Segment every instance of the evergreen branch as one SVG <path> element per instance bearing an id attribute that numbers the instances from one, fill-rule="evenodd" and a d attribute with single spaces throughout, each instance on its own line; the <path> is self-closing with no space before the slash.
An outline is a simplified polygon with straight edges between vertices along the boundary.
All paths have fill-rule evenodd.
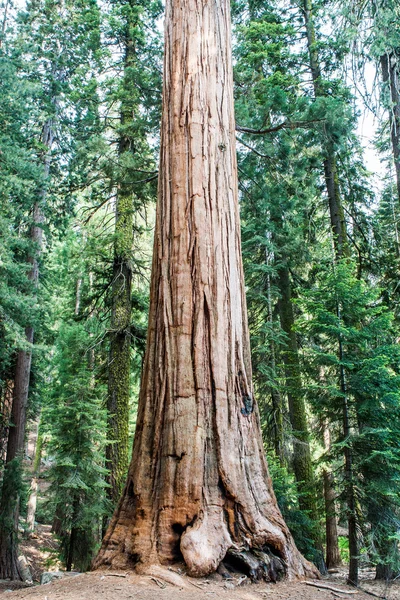
<path id="1" fill-rule="evenodd" d="M 325 121 L 325 119 L 312 119 L 312 120 L 292 122 L 288 121 L 284 121 L 276 126 L 264 129 L 257 130 L 252 128 L 242 127 L 236 124 L 236 131 L 243 133 L 247 133 L 257 135 L 262 135 L 276 132 L 283 129 L 289 129 L 291 130 L 299 128 L 308 128 L 311 124 Z"/>
<path id="2" fill-rule="evenodd" d="M 272 157 L 268 155 L 262 153 L 257 150 L 251 146 L 245 143 L 242 139 L 237 137 L 237 141 L 245 147 L 252 151 L 253 152 L 258 156 L 263 158 L 272 159 Z"/>

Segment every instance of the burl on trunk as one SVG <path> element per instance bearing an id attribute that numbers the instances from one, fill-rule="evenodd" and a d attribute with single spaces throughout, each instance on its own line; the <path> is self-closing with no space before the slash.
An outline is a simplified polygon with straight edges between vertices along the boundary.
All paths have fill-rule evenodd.
<path id="1" fill-rule="evenodd" d="M 132 460 L 124 492 L 107 532 L 94 566 L 111 565 L 114 569 L 184 560 L 191 574 L 201 576 L 214 571 L 230 549 L 243 548 L 261 554 L 270 550 L 281 558 L 289 578 L 317 573 L 299 553 L 277 506 L 264 455 L 257 405 L 253 397 L 250 354 L 240 245 L 230 29 L 230 12 L 228 0 L 168 0 L 166 10 L 164 78 L 159 192 L 152 271 L 151 298 L 147 347 Z"/>

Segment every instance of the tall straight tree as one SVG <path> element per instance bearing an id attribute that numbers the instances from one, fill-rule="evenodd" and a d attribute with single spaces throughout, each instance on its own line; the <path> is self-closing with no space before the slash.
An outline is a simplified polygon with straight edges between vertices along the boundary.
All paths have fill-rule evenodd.
<path id="1" fill-rule="evenodd" d="M 380 60 L 383 82 L 390 92 L 389 113 L 389 119 L 391 134 L 391 139 L 393 156 L 395 168 L 398 199 L 400 200 L 400 56 L 392 48 L 380 56 Z"/>
<path id="2" fill-rule="evenodd" d="M 24 78 L 35 80 L 36 86 L 33 104 L 39 116 L 30 115 L 29 131 L 31 140 L 36 139 L 33 145 L 35 152 L 31 151 L 30 161 L 38 172 L 36 184 L 23 208 L 29 215 L 30 228 L 27 234 L 29 241 L 26 245 L 26 262 L 29 266 L 30 293 L 34 299 L 39 282 L 39 259 L 42 248 L 44 223 L 48 222 L 49 204 L 52 204 L 52 226 L 57 222 L 54 198 L 48 194 L 55 141 L 55 126 L 57 122 L 57 142 L 61 132 L 65 133 L 60 113 L 64 107 L 64 122 L 72 112 L 71 103 L 64 101 L 68 91 L 74 103 L 78 100 L 71 90 L 85 80 L 93 48 L 93 40 L 98 38 L 93 32 L 97 14 L 95 2 L 71 2 L 59 3 L 50 1 L 45 3 L 35 2 L 27 3 L 26 12 L 19 15 L 16 42 L 16 54 L 20 72 Z M 21 575 L 18 560 L 17 542 L 18 522 L 18 498 L 21 469 L 20 460 L 23 451 L 28 401 L 34 336 L 34 327 L 37 323 L 35 301 L 25 317 L 25 339 L 19 346 L 16 354 L 11 425 L 9 431 L 5 473 L 1 492 L 0 507 L 0 578 L 18 579 Z M 22 203 L 19 189 L 11 186 L 10 195 L 16 205 Z M 23 231 L 20 221 L 16 226 Z"/>
<path id="3" fill-rule="evenodd" d="M 270 549 L 284 560 L 287 576 L 294 577 L 317 572 L 300 554 L 278 508 L 265 461 L 257 406 L 253 397 L 249 342 L 240 245 L 231 52 L 230 11 L 228 2 L 198 4 L 193 0 L 173 0 L 167 2 L 159 196 L 154 245 L 148 337 L 132 460 L 123 494 L 104 539 L 94 566 L 111 565 L 120 568 L 184 560 L 191 574 L 200 576 L 214 571 L 234 544 L 245 545 L 250 549 Z"/>
<path id="4" fill-rule="evenodd" d="M 137 340 L 138 328 L 132 317 L 132 286 L 133 274 L 137 275 L 143 271 L 142 260 L 134 253 L 133 246 L 137 246 L 142 233 L 140 221 L 133 217 L 135 213 L 146 213 L 146 208 L 154 199 L 153 182 L 157 177 L 153 151 L 148 139 L 156 135 L 160 119 L 160 89 L 159 66 L 161 46 L 157 34 L 149 35 L 148 30 L 155 27 L 161 8 L 157 3 L 144 0 L 118 0 L 110 11 L 109 20 L 110 28 L 109 39 L 123 50 L 122 60 L 114 66 L 118 72 L 122 66 L 123 76 L 116 87 L 114 75 L 108 82 L 109 89 L 106 98 L 110 111 L 115 101 L 119 101 L 118 156 L 110 175 L 108 160 L 102 175 L 110 184 L 110 189 L 116 188 L 114 247 L 111 293 L 111 319 L 109 332 L 108 391 L 108 435 L 109 443 L 106 450 L 110 501 L 114 509 L 120 497 L 129 465 L 129 420 L 131 377 L 131 348 Z"/>
<path id="5" fill-rule="evenodd" d="M 334 254 L 337 260 L 350 255 L 349 243 L 342 199 L 340 191 L 338 168 L 338 158 L 332 134 L 328 132 L 322 146 L 324 157 L 323 163 L 325 184 L 329 206 L 330 224 L 333 237 Z M 314 20 L 313 7 L 313 0 L 303 0 L 301 7 L 303 14 L 306 33 L 306 40 L 314 95 L 317 100 L 325 98 L 327 94 L 325 90 Z M 348 508 L 349 539 L 350 553 L 349 581 L 356 585 L 358 581 L 358 547 L 356 527 L 355 500 L 352 472 L 352 449 L 347 445 L 344 450 L 346 467 L 346 492 Z M 332 508 L 332 500 L 334 496 L 333 483 L 333 476 L 327 472 L 324 476 L 324 489 L 326 521 L 327 563 L 329 567 L 336 566 L 340 561 L 336 523 Z M 345 376 L 342 367 L 339 374 L 341 390 L 343 394 L 343 436 L 348 439 L 350 432 Z M 343 350 L 340 338 L 338 342 L 340 360 L 342 360 Z M 340 320 L 340 312 L 338 307 L 338 319 Z"/>
<path id="6" fill-rule="evenodd" d="M 337 155 L 334 143 L 331 135 L 327 135 L 323 145 L 324 157 L 324 176 L 329 206 L 330 220 L 335 246 L 335 252 L 338 257 L 349 255 L 349 247 L 341 195 L 340 193 L 339 180 L 337 165 Z M 313 11 L 313 0 L 303 0 L 302 9 L 306 31 L 307 47 L 314 94 L 316 99 L 326 97 L 326 94 L 318 49 L 318 43 L 315 29 Z"/>
<path id="7" fill-rule="evenodd" d="M 19 511 L 18 506 L 19 486 L 18 482 L 20 469 L 19 460 L 24 447 L 32 357 L 32 347 L 34 339 L 34 328 L 30 323 L 25 329 L 26 341 L 26 347 L 19 350 L 16 360 L 11 417 L 7 446 L 6 465 L 0 503 L 2 518 L 0 525 L 0 577 L 4 578 L 19 579 L 21 575 L 19 566 L 17 548 L 17 536 Z M 47 194 L 47 181 L 50 171 L 51 151 L 54 138 L 52 117 L 43 126 L 40 143 L 43 150 L 41 158 L 43 166 L 43 183 L 37 193 L 37 197 L 32 210 L 32 223 L 29 236 L 32 243 L 32 250 L 28 258 L 31 268 L 28 276 L 32 284 L 33 288 L 37 288 L 39 280 L 39 256 L 42 248 L 44 216 L 43 212 Z"/>
<path id="8" fill-rule="evenodd" d="M 109 470 L 109 494 L 114 507 L 119 500 L 129 464 L 129 439 L 130 359 L 131 337 L 130 333 L 131 315 L 132 271 L 131 260 L 133 241 L 133 198 L 131 185 L 121 181 L 117 191 L 115 214 L 115 230 L 113 276 L 112 284 L 109 361 L 108 368 L 108 399 L 107 403 L 108 419 L 108 434 L 109 442 L 106 448 L 106 459 Z M 135 56 L 134 33 L 136 12 L 133 1 L 127 4 L 128 11 L 123 42 L 125 47 L 124 64 L 124 72 L 120 113 L 121 132 L 119 139 L 119 156 L 122 161 L 125 153 L 131 153 L 133 142 L 129 128 L 132 123 L 136 106 L 131 74 Z"/>

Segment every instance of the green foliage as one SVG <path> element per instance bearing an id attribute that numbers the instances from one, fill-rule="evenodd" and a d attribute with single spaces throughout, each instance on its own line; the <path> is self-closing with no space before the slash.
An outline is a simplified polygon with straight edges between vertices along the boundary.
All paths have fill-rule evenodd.
<path id="1" fill-rule="evenodd" d="M 53 512 L 59 522 L 59 535 L 61 542 L 61 555 L 66 563 L 69 559 L 77 570 L 86 570 L 89 566 L 98 542 L 102 518 L 106 510 L 104 495 L 104 475 L 105 415 L 102 409 L 102 390 L 95 382 L 95 374 L 90 363 L 90 338 L 83 325 L 78 323 L 70 323 L 61 325 L 55 349 L 52 383 L 44 409 L 43 420 L 47 425 L 49 437 L 48 451 L 52 461 L 49 477 L 51 481 L 50 493 Z"/>
<path id="2" fill-rule="evenodd" d="M 349 563 L 349 542 L 348 537 L 343 536 L 339 536 L 339 548 L 341 561 L 347 564 Z"/>
<path id="3" fill-rule="evenodd" d="M 313 540 L 307 535 L 317 525 L 311 521 L 304 511 L 300 510 L 298 502 L 299 498 L 297 486 L 295 481 L 293 475 L 289 474 L 286 468 L 281 466 L 275 456 L 269 452 L 268 457 L 269 470 L 273 482 L 273 486 L 279 507 L 286 522 L 296 542 L 297 547 L 306 558 L 317 563 L 320 559 Z"/>
<path id="4" fill-rule="evenodd" d="M 399 572 L 400 375 L 399 332 L 399 265 L 398 203 L 392 171 L 381 190 L 373 190 L 364 163 L 357 123 L 361 104 L 374 104 L 361 75 L 385 54 L 399 57 L 399 8 L 394 0 L 341 3 L 313 1 L 314 43 L 321 69 L 318 94 L 312 89 L 302 1 L 283 4 L 254 0 L 237 0 L 234 4 L 234 69 L 243 248 L 255 389 L 260 408 L 262 430 L 279 505 L 301 551 L 312 560 L 319 560 L 310 535 L 318 527 L 299 506 L 299 487 L 293 479 L 293 432 L 289 421 L 288 398 L 298 384 L 305 390 L 313 460 L 333 468 L 340 515 L 346 517 L 344 448 L 351 447 L 360 538 L 371 563 Z M 36 0 L 7 22 L 0 46 L 0 406 L 6 408 L 6 390 L 11 390 L 17 350 L 33 350 L 29 414 L 34 417 L 42 404 L 50 465 L 50 501 L 38 507 L 37 520 L 58 522 L 63 560 L 84 571 L 99 541 L 101 522 L 107 512 L 104 463 L 105 429 L 104 399 L 107 379 L 114 253 L 122 252 L 132 269 L 130 436 L 133 431 L 146 336 L 151 239 L 156 189 L 161 90 L 161 40 L 158 24 L 162 9 L 160 0 L 116 0 L 99 6 L 95 0 Z M 329 150 L 336 158 L 341 200 L 349 233 L 350 259 L 334 265 L 323 165 Z M 279 277 L 283 270 L 288 273 L 296 326 L 295 339 L 301 371 L 295 383 L 285 373 L 289 336 L 278 323 L 282 292 Z M 40 282 L 36 290 L 28 276 L 39 249 L 30 240 L 32 209 L 39 200 L 44 217 L 44 246 L 39 260 Z M 2 493 L 25 501 L 19 460 L 6 468 Z M 128 200 L 124 209 L 132 224 L 133 242 L 115 227 L 115 197 L 122 190 Z M 391 130 L 380 115 L 376 147 L 387 158 Z M 323 450 L 318 427 L 324 422 L 332 436 L 332 448 Z M 348 403 L 351 431 L 346 439 L 342 432 L 343 402 Z M 380 107 L 394 109 L 387 85 L 381 85 Z M 48 124 L 55 134 L 51 149 L 43 142 L 43 125 Z M 7 438 L 8 412 L 1 410 L 1 443 Z M 345 75 L 351 50 L 357 85 Z M 25 327 L 36 330 L 33 348 L 26 342 Z M 348 559 L 348 539 L 339 538 L 342 559 Z M 14 524 L 7 513 L 11 540 Z"/>
<path id="5" fill-rule="evenodd" d="M 352 447 L 353 466 L 358 504 L 357 516 L 359 525 L 364 531 L 364 540 L 372 559 L 382 564 L 393 564 L 395 555 L 398 568 L 398 555 L 395 542 L 399 524 L 398 515 L 400 499 L 398 489 L 400 450 L 399 441 L 400 427 L 400 356 L 398 346 L 395 342 L 394 318 L 381 301 L 379 290 L 354 276 L 354 264 L 346 260 L 334 266 L 328 264 L 319 274 L 312 289 L 305 291 L 299 303 L 305 312 L 298 327 L 313 339 L 313 346 L 309 349 L 307 360 L 315 382 L 309 389 L 310 399 L 316 412 L 330 423 L 333 431 L 336 423 L 336 438 L 333 449 L 334 455 L 339 456 L 345 446 Z M 346 439 L 340 432 L 343 402 L 346 397 L 351 423 L 351 435 Z M 345 374 L 346 388 L 344 392 L 339 384 L 341 368 Z M 342 345 L 342 355 L 338 354 L 337 347 L 339 339 Z M 325 374 L 323 380 L 319 379 L 321 371 Z"/>

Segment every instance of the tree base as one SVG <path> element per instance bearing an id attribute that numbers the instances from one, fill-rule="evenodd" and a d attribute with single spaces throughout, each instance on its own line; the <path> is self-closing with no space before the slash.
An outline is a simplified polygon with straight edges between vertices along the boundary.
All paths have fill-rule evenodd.
<path id="1" fill-rule="evenodd" d="M 316 566 L 304 559 L 293 545 L 288 559 L 288 555 L 284 558 L 280 552 L 267 544 L 257 548 L 244 547 L 246 548 L 229 547 L 225 549 L 225 539 L 218 546 L 215 542 L 207 547 L 199 535 L 191 537 L 189 545 L 186 539 L 181 539 L 182 554 L 176 561 L 160 561 L 157 554 L 145 561 L 140 555 L 132 556 L 127 553 L 117 551 L 116 544 L 112 543 L 107 546 L 110 553 L 100 552 L 93 563 L 93 569 L 99 569 L 110 568 L 120 570 L 133 570 L 139 574 L 145 574 L 155 569 L 170 568 L 175 565 L 186 575 L 199 578 L 207 576 L 214 572 L 218 572 L 224 579 L 231 579 L 236 575 L 246 575 L 252 583 L 263 581 L 275 583 L 284 579 L 292 580 L 309 578 L 320 579 L 320 573 Z"/>

